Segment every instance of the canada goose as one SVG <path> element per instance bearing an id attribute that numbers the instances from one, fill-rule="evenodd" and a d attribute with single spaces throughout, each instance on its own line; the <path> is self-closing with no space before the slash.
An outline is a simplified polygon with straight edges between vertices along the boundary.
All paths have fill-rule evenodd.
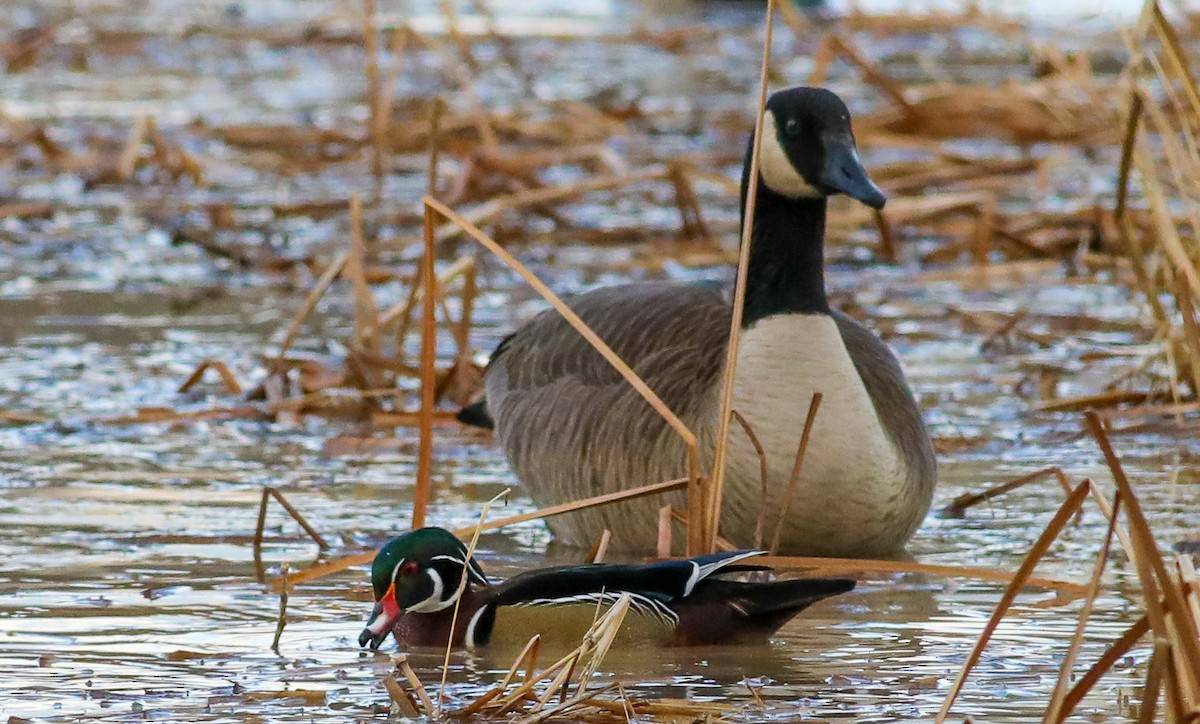
<path id="1" fill-rule="evenodd" d="M 896 357 L 872 331 L 828 306 L 823 275 L 823 247 L 827 197 L 841 192 L 877 209 L 886 201 L 859 161 L 847 107 L 832 91 L 801 86 L 773 94 L 767 103 L 733 406 L 748 421 L 765 450 L 769 466 L 767 530 L 775 525 L 813 391 L 823 392 L 797 492 L 783 523 L 780 552 L 799 555 L 885 556 L 898 554 L 919 526 L 930 504 L 937 474 L 931 440 Z M 485 373 L 485 400 L 463 411 L 460 420 L 493 426 L 514 471 L 538 505 L 549 505 L 687 475 L 685 446 L 659 415 L 552 309 L 534 318 L 496 347 Z M 696 434 L 705 468 L 710 468 L 718 423 L 721 385 L 731 307 L 726 295 L 713 285 L 651 282 L 594 289 L 569 301 L 571 308 L 604 339 Z M 588 546 L 608 527 L 615 549 L 645 552 L 655 549 L 659 500 L 635 500 L 548 519 L 554 536 L 571 545 Z M 763 505 L 759 459 L 746 433 L 732 424 L 720 532 L 737 546 L 749 546 Z M 751 159 L 748 151 L 742 183 L 743 214 Z"/>

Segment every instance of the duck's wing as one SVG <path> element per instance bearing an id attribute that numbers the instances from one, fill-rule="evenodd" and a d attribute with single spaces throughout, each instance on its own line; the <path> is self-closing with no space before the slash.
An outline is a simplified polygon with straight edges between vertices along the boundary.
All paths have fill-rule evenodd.
<path id="1" fill-rule="evenodd" d="M 684 417 L 695 408 L 702 391 L 710 389 L 719 376 L 727 343 L 730 309 L 717 284 L 691 284 L 652 282 L 600 288 L 567 300 L 568 305 L 659 395 L 675 414 Z M 554 310 L 544 311 L 503 341 L 494 352 L 487 368 L 488 409 L 493 417 L 505 414 L 505 406 L 550 404 L 568 394 L 580 403 L 624 382 L 623 378 L 589 343 Z"/>
<path id="2" fill-rule="evenodd" d="M 617 595 L 624 593 L 663 602 L 675 601 L 692 595 L 697 585 L 721 571 L 748 570 L 762 568 L 735 564 L 763 553 L 754 549 L 716 553 L 691 559 L 667 560 L 643 565 L 593 564 L 542 569 L 517 575 L 495 588 L 494 600 L 500 605 L 514 605 L 523 603 L 574 600 L 596 596 L 602 593 Z"/>

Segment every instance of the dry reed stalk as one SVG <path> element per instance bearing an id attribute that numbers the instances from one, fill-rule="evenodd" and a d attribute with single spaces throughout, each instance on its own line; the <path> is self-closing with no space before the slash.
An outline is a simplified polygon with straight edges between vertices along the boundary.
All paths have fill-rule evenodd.
<path id="1" fill-rule="evenodd" d="M 514 524 L 622 501 L 683 489 L 689 485 L 689 480 L 685 478 L 657 483 L 548 507 L 487 522 L 481 526 L 482 530 L 492 530 Z M 291 574 L 289 578 L 289 585 L 295 586 L 336 573 L 351 567 L 368 563 L 374 558 L 376 551 L 370 550 L 328 561 Z M 451 531 L 459 538 L 471 534 L 475 525 Z M 278 580 L 273 586 L 279 586 Z"/>
<path id="2" fill-rule="evenodd" d="M 1113 390 L 1106 392 L 1075 397 L 1044 401 L 1034 405 L 1034 409 L 1045 412 L 1085 411 L 1125 404 L 1143 404 L 1154 401 L 1154 397 L 1145 392 L 1118 390 Z"/>
<path id="3" fill-rule="evenodd" d="M 484 19 L 485 29 L 485 36 L 495 44 L 500 52 L 500 56 L 509 67 L 522 81 L 524 94 L 528 96 L 533 94 L 533 78 L 523 67 L 516 45 L 511 37 L 500 33 L 498 27 L 495 13 L 485 0 L 469 0 L 470 4 L 478 15 Z"/>
<path id="4" fill-rule="evenodd" d="M 417 301 L 423 300 L 427 285 L 420 271 L 409 289 L 409 293 L 404 301 L 398 302 L 380 316 L 379 327 L 398 322 L 395 337 L 397 348 L 402 350 L 411 325 L 411 317 Z M 437 284 L 433 287 L 443 314 L 448 324 L 453 322 L 446 300 L 444 289 L 449 282 L 467 273 L 468 269 L 475 266 L 474 258 L 465 256 L 458 259 L 437 276 Z M 462 301 L 465 309 L 467 292 L 464 285 Z M 460 347 L 460 354 L 465 348 Z"/>
<path id="5" fill-rule="evenodd" d="M 674 161 L 668 164 L 668 174 L 675 191 L 675 200 L 680 216 L 681 229 L 680 234 L 686 239 L 710 242 L 712 238 L 703 217 L 702 208 L 690 181 L 688 165 L 680 161 Z"/>
<path id="6" fill-rule="evenodd" d="M 585 563 L 594 564 L 602 562 L 607 552 L 611 536 L 611 531 L 606 527 L 597 540 L 591 547 L 585 557 Z"/>
<path id="7" fill-rule="evenodd" d="M 752 548 L 761 548 L 765 531 L 768 502 L 768 490 L 769 472 L 768 463 L 765 451 L 749 423 L 737 410 L 733 409 L 731 413 L 746 434 L 754 448 L 759 459 L 761 488 L 760 493 L 760 509 L 756 521 Z"/>
<path id="8" fill-rule="evenodd" d="M 396 656 L 394 660 L 396 669 L 404 675 L 410 686 L 417 695 L 422 704 L 425 712 L 432 714 L 435 710 L 434 706 L 423 684 L 407 660 L 407 655 L 401 654 Z"/>
<path id="9" fill-rule="evenodd" d="M 689 487 L 689 516 L 699 515 L 692 505 L 697 502 L 702 509 L 704 502 L 700 489 L 699 457 L 695 435 L 621 358 L 567 305 L 544 283 L 510 253 L 459 214 L 431 197 L 427 196 L 422 200 L 427 210 L 426 255 L 430 255 L 433 247 L 431 214 L 435 211 L 456 225 L 519 275 L 536 291 L 611 364 L 683 440 L 688 449 L 688 479 L 693 482 Z M 688 552 L 696 556 L 703 548 L 703 542 L 699 537 L 703 530 L 693 523 L 688 530 Z M 700 520 L 689 517 L 690 522 Z"/>
<path id="10" fill-rule="evenodd" d="M 427 194 L 432 197 L 436 197 L 438 176 L 439 158 L 441 143 L 441 120 L 445 107 L 445 103 L 441 95 L 434 98 L 430 119 L 429 144 L 429 160 L 427 170 Z"/>
<path id="11" fill-rule="evenodd" d="M 464 64 L 472 75 L 477 75 L 480 68 L 479 63 L 474 56 L 470 43 L 460 29 L 458 14 L 451 0 L 438 0 L 439 11 L 445 20 L 446 34 L 458 50 Z"/>
<path id="12" fill-rule="evenodd" d="M 463 213 L 461 217 L 476 226 L 492 219 L 509 210 L 566 201 L 589 192 L 605 190 L 647 181 L 669 181 L 667 168 L 655 166 L 626 173 L 592 177 L 578 182 L 531 189 L 493 198 Z M 439 242 L 453 237 L 461 232 L 453 223 L 438 227 L 436 237 Z"/>
<path id="13" fill-rule="evenodd" d="M 836 33 L 831 33 L 827 36 L 831 53 L 843 55 L 846 59 L 859 69 L 867 83 L 876 87 L 899 109 L 904 116 L 911 117 L 916 116 L 917 111 L 905 95 L 903 87 L 860 53 L 857 48 Z"/>
<path id="14" fill-rule="evenodd" d="M 1167 573 L 1165 564 L 1141 506 L 1110 442 L 1101 420 L 1093 411 L 1086 414 L 1088 430 L 1100 446 L 1118 489 L 1126 503 L 1126 514 L 1130 535 L 1136 554 L 1132 559 L 1143 589 L 1149 621 L 1158 638 L 1179 649 L 1185 668 L 1174 673 L 1180 683 L 1188 691 L 1200 697 L 1200 622 L 1191 618 L 1184 592 Z"/>
<path id="15" fill-rule="evenodd" d="M 774 530 L 770 550 L 772 554 L 777 554 L 782 534 L 783 526 L 793 501 L 816 416 L 824 395 L 819 391 L 813 393 L 800 440 L 789 477 L 788 484 L 782 506 Z"/>
<path id="16" fill-rule="evenodd" d="M 978 493 L 965 493 L 955 498 L 940 511 L 940 515 L 944 517 L 962 517 L 965 513 L 966 509 L 1029 484 L 1052 476 L 1069 496 L 1071 487 L 1064 472 L 1057 466 L 1049 466 L 1009 481 L 992 486 Z"/>
<path id="17" fill-rule="evenodd" d="M 419 440 L 417 474 L 414 495 L 412 522 L 412 529 L 424 527 L 427 507 L 431 488 L 433 428 L 436 378 L 436 323 L 435 312 L 436 296 L 433 290 L 436 283 L 434 229 L 433 210 L 426 203 L 424 211 L 424 251 L 421 258 L 420 276 L 426 283 L 427 290 L 423 297 L 420 357 L 421 381 L 421 399 L 419 413 Z"/>
<path id="18" fill-rule="evenodd" d="M 263 417 L 262 409 L 252 404 L 233 407 L 181 412 L 169 408 L 159 407 L 151 407 L 139 408 L 134 415 L 109 418 L 99 418 L 90 421 L 96 424 L 119 425 L 172 423 L 228 419 L 250 419 Z"/>
<path id="19" fill-rule="evenodd" d="M 666 558 L 670 557 L 672 549 L 672 534 L 671 525 L 673 517 L 672 505 L 668 504 L 659 508 L 656 547 L 656 553 L 659 558 Z"/>
<path id="20" fill-rule="evenodd" d="M 1089 484 L 1085 481 L 1076 486 L 1031 548 L 1009 584 L 980 635 L 977 642 L 951 687 L 935 720 L 941 722 L 945 721 L 970 672 L 979 660 L 991 637 L 1015 599 L 1020 589 L 1051 545 L 1083 503 L 1088 494 Z"/>
<path id="21" fill-rule="evenodd" d="M 284 629 L 287 623 L 287 608 L 289 593 L 289 588 L 286 582 L 289 567 L 287 563 L 283 563 L 281 569 L 281 576 L 284 581 L 284 585 L 280 588 L 280 604 L 276 627 L 271 647 L 271 650 L 278 654 L 280 641 Z"/>
<path id="22" fill-rule="evenodd" d="M 367 250 L 362 227 L 362 205 L 359 195 L 351 195 L 349 208 L 351 227 L 351 249 L 344 273 L 351 281 L 354 292 L 354 334 L 353 347 L 377 355 L 381 353 L 377 322 L 379 315 L 370 286 L 365 275 Z"/>
<path id="23" fill-rule="evenodd" d="M 295 507 L 290 504 L 278 489 L 265 485 L 262 491 L 254 541 L 255 556 L 259 556 L 263 540 L 267 510 L 270 497 L 274 497 L 285 510 L 305 531 L 317 544 L 322 551 L 328 550 L 330 546 L 316 530 Z"/>
<path id="24" fill-rule="evenodd" d="M 888 221 L 885 213 L 881 210 L 875 210 L 874 216 L 875 220 L 875 224 L 880 236 L 880 255 L 883 260 L 890 263 L 895 263 L 899 261 L 898 252 L 898 247 L 895 233 L 893 227 Z"/>
<path id="25" fill-rule="evenodd" d="M 396 680 L 395 674 L 390 674 L 383 679 L 382 684 L 387 691 L 390 699 L 397 708 L 402 716 L 408 718 L 417 718 L 421 716 L 421 712 L 416 706 L 414 702 Z"/>
<path id="26" fill-rule="evenodd" d="M 436 708 L 432 709 L 435 718 L 441 717 L 449 665 L 449 659 L 454 646 L 454 635 L 463 593 L 468 585 L 469 577 L 465 571 L 459 578 L 442 668 L 442 674 Z M 485 523 L 492 504 L 507 496 L 510 491 L 506 489 L 483 504 L 479 519 L 472 533 L 463 562 L 465 567 L 474 554 L 482 528 Z"/>
<path id="27" fill-rule="evenodd" d="M 141 146 L 145 138 L 150 119 L 149 115 L 141 114 L 137 118 L 116 163 L 115 171 L 117 178 L 123 181 L 131 178 L 134 174 Z"/>
<path id="28" fill-rule="evenodd" d="M 1116 515 L 1119 510 L 1121 500 L 1119 491 L 1114 496 L 1111 508 L 1113 514 L 1109 518 L 1106 534 L 1094 566 L 1087 593 L 1077 619 L 1077 624 L 1067 651 L 1059 666 L 1059 672 L 1043 722 L 1062 722 L 1072 712 L 1063 708 L 1064 698 L 1086 626 L 1100 588 L 1102 576 L 1109 557 L 1112 541 L 1117 525 Z"/>
<path id="29" fill-rule="evenodd" d="M 348 249 L 338 254 L 323 273 L 307 296 L 303 304 L 291 322 L 280 347 L 277 359 L 279 364 L 283 364 L 287 354 L 305 320 L 315 307 L 330 285 L 342 272 L 349 260 L 351 253 Z"/>
<path id="30" fill-rule="evenodd" d="M 242 388 L 235 376 L 224 361 L 210 358 L 202 361 L 193 372 L 180 386 L 177 391 L 181 394 L 187 392 L 202 380 L 205 372 L 210 369 L 216 370 L 227 392 L 237 395 L 242 393 Z"/>
<path id="31" fill-rule="evenodd" d="M 744 312 L 746 286 L 759 176 L 760 153 L 763 135 L 776 2 L 767 0 L 763 45 L 753 142 L 748 172 L 749 176 L 739 240 L 740 244 L 737 273 L 733 295 L 732 314 L 721 388 L 721 401 L 713 460 L 710 490 L 701 510 L 694 510 L 689 500 L 689 555 L 714 550 L 719 531 L 731 415 L 742 319 Z M 693 538 L 697 533 L 703 537 L 694 544 Z M 708 520 L 700 522 L 705 514 Z"/>
<path id="32" fill-rule="evenodd" d="M 1169 405 L 1141 405 L 1137 407 L 1128 407 L 1109 409 L 1100 409 L 1096 412 L 1104 422 L 1110 424 L 1115 420 L 1125 420 L 1135 418 L 1171 417 L 1172 414 L 1182 425 L 1181 414 L 1192 412 L 1200 412 L 1200 402 L 1176 402 Z"/>
<path id="33" fill-rule="evenodd" d="M 536 724 L 561 714 L 584 703 L 589 702 L 598 696 L 618 688 L 618 683 L 613 682 L 591 691 L 583 691 L 555 706 L 519 720 L 517 724 Z"/>
<path id="34" fill-rule="evenodd" d="M 367 133 L 373 148 L 371 163 L 372 174 L 375 181 L 376 197 L 381 193 L 384 171 L 383 161 L 384 155 L 382 130 L 383 110 L 380 106 L 380 85 L 375 0 L 363 0 L 363 43 L 366 59 L 365 70 L 367 85 L 366 91 L 368 108 Z"/>
<path id="35" fill-rule="evenodd" d="M 1149 620 L 1144 614 L 1110 646 L 1084 675 L 1079 677 L 1064 697 L 1059 710 L 1067 712 L 1074 711 L 1102 676 L 1127 654 L 1150 629 Z"/>

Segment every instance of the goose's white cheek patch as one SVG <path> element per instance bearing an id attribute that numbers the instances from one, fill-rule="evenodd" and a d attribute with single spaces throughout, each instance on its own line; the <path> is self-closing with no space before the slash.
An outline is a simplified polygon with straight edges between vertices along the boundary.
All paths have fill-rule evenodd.
<path id="1" fill-rule="evenodd" d="M 778 140 L 776 120 L 772 111 L 766 111 L 763 127 L 764 131 L 759 160 L 759 170 L 763 180 L 774 192 L 793 198 L 811 198 L 825 196 L 822 192 L 805 181 L 792 165 Z"/>

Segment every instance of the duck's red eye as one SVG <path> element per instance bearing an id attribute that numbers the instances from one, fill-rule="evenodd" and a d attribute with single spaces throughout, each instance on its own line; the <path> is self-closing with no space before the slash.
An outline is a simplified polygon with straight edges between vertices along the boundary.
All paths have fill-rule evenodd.
<path id="1" fill-rule="evenodd" d="M 410 561 L 402 564 L 400 571 L 402 575 L 412 575 L 417 573 L 419 569 L 418 563 Z"/>

